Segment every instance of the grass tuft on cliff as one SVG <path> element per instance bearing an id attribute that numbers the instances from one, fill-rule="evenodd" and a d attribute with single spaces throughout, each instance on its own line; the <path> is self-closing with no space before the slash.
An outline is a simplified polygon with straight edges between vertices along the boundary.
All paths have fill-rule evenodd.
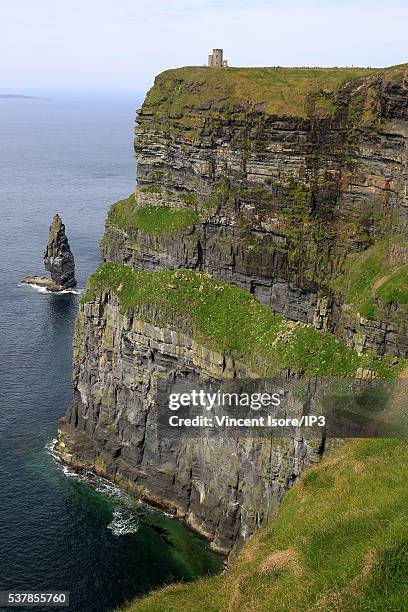
<path id="1" fill-rule="evenodd" d="M 135 202 L 135 195 L 131 194 L 128 198 L 119 201 L 111 206 L 108 215 L 108 221 L 124 230 L 134 229 L 139 230 L 152 235 L 174 235 L 190 227 L 199 221 L 198 213 L 191 208 L 171 207 L 163 205 L 159 206 L 148 206 L 138 207 Z"/>
<path id="2" fill-rule="evenodd" d="M 395 264 L 391 266 L 389 259 L 390 242 L 384 238 L 363 252 L 352 254 L 346 263 L 344 275 L 332 283 L 334 289 L 342 291 L 346 304 L 352 305 L 355 310 L 368 319 L 380 318 L 381 314 L 376 303 L 377 298 L 387 304 L 393 303 L 403 306 L 408 305 L 408 266 Z"/>
<path id="3" fill-rule="evenodd" d="M 385 302 L 391 303 L 391 302 L 403 305 L 408 305 L 408 266 L 405 265 L 389 277 L 376 291 L 376 297 Z"/>
<path id="4" fill-rule="evenodd" d="M 217 281 L 206 272 L 197 272 L 186 270 L 151 272 L 136 270 L 122 264 L 109 262 L 102 265 L 89 279 L 89 287 L 82 299 L 82 304 L 91 301 L 103 291 L 111 290 L 117 295 L 123 310 L 138 309 L 142 311 L 144 320 L 183 332 L 195 338 L 198 343 L 211 349 L 225 353 L 244 363 L 260 375 L 267 375 L 285 368 L 311 375 L 354 376 L 358 368 L 373 368 L 381 377 L 389 377 L 397 374 L 403 363 L 398 366 L 391 366 L 392 358 L 366 353 L 361 356 L 341 343 L 333 334 L 321 332 L 310 326 L 285 320 L 275 314 L 271 308 L 261 304 L 249 293 L 237 287 Z"/>
<path id="5" fill-rule="evenodd" d="M 197 612 L 219 612 L 241 610 L 288 612 L 295 610 L 320 612 L 332 610 L 378 612 L 407 609 L 408 588 L 408 449 L 406 439 L 349 441 L 321 463 L 305 472 L 294 487 L 286 494 L 278 516 L 249 540 L 230 569 L 222 575 L 201 579 L 188 585 L 174 584 L 138 599 L 124 609 L 128 612 L 177 612 L 182 609 Z"/>

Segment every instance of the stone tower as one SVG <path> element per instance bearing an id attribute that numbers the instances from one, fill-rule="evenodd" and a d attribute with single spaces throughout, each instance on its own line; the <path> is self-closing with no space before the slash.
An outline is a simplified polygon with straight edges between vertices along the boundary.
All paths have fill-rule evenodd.
<path id="1" fill-rule="evenodd" d="M 228 65 L 227 60 L 223 60 L 223 49 L 213 49 L 213 53 L 208 56 L 208 66 L 211 67 L 227 67 Z"/>

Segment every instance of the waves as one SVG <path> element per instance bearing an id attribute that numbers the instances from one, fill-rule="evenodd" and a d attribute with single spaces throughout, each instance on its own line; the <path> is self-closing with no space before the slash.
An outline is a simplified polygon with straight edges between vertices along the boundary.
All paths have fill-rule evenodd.
<path id="1" fill-rule="evenodd" d="M 115 536 L 119 536 L 137 532 L 139 528 L 139 518 L 133 514 L 127 515 L 127 513 L 121 510 L 117 509 L 113 513 L 113 517 L 111 522 L 107 526 L 108 530 L 109 528 Z"/>
<path id="2" fill-rule="evenodd" d="M 58 295 L 69 294 L 80 295 L 82 292 L 82 290 L 70 289 L 68 289 L 56 292 L 50 291 L 45 287 L 32 283 L 21 283 L 20 282 L 19 287 L 27 287 L 27 286 L 32 288 L 38 292 L 43 294 Z"/>
<path id="3" fill-rule="evenodd" d="M 57 440 L 53 439 L 45 445 L 46 452 L 51 455 L 57 468 L 61 470 L 67 478 L 86 484 L 102 495 L 108 497 L 113 504 L 112 520 L 105 526 L 116 536 L 127 535 L 138 531 L 140 523 L 140 515 L 141 503 L 129 498 L 127 494 L 118 487 L 106 479 L 96 475 L 90 471 L 78 472 L 61 462 L 59 458 L 54 452 L 54 448 Z"/>

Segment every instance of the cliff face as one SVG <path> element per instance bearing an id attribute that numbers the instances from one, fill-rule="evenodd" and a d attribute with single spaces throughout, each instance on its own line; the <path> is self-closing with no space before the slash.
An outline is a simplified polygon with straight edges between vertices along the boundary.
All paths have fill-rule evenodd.
<path id="1" fill-rule="evenodd" d="M 214 438 L 192 437 L 181 434 L 169 440 L 158 431 L 157 420 L 159 411 L 168 412 L 165 401 L 160 399 L 158 381 L 164 378 L 176 385 L 178 376 L 188 381 L 189 388 L 199 389 L 213 381 L 218 383 L 233 376 L 244 377 L 248 375 L 246 367 L 216 351 L 207 349 L 185 334 L 144 322 L 155 317 L 155 312 L 131 310 L 121 315 L 117 296 L 108 292 L 88 303 L 82 305 L 76 324 L 74 344 L 74 399 L 60 427 L 56 450 L 65 462 L 79 468 L 92 469 L 153 504 L 186 519 L 188 524 L 209 539 L 216 550 L 228 553 L 234 545 L 238 547 L 266 520 L 275 513 L 285 490 L 289 488 L 303 469 L 319 459 L 319 440 L 309 443 L 300 438 L 291 440 L 239 439 L 229 435 Z M 302 405 L 292 401 L 293 414 L 302 414 Z"/>
<path id="2" fill-rule="evenodd" d="M 100 251 L 104 264 L 93 277 L 80 307 L 74 339 L 74 400 L 60 426 L 56 450 L 65 461 L 79 468 L 92 469 L 155 504 L 186 518 L 189 524 L 211 539 L 215 548 L 229 552 L 275 512 L 283 494 L 306 466 L 319 459 L 320 440 L 310 444 L 297 434 L 282 442 L 258 439 L 164 437 L 157 429 L 157 417 L 164 406 L 157 381 L 186 377 L 195 388 L 213 381 L 265 376 L 283 369 L 289 376 L 358 375 L 362 370 L 372 376 L 394 375 L 403 363 L 384 354 L 407 357 L 408 256 L 407 239 L 407 67 L 381 71 L 352 70 L 236 69 L 217 71 L 191 67 L 160 74 L 138 113 L 135 150 L 138 162 L 138 183 L 136 194 L 111 206 Z M 294 400 L 290 409 L 297 413 L 305 408 Z"/>
<path id="3" fill-rule="evenodd" d="M 144 207 L 163 206 L 197 211 L 195 222 L 175 233 L 159 236 L 128 225 L 125 231 L 109 220 L 101 250 L 103 259 L 120 261 L 149 270 L 183 267 L 207 270 L 216 277 L 244 288 L 285 317 L 336 330 L 350 345 L 406 356 L 408 348 L 405 331 L 400 335 L 386 305 L 372 325 L 364 325 L 357 308 L 351 317 L 347 306 L 347 287 L 332 286 L 343 277 L 348 258 L 385 237 L 392 242 L 389 248 L 406 240 L 408 211 L 407 184 L 407 68 L 403 67 L 380 71 L 365 71 L 239 70 L 226 76 L 208 75 L 207 69 L 180 69 L 160 74 L 138 114 L 135 147 L 138 164 L 137 205 Z M 407 247 L 392 264 L 392 270 L 405 263 Z M 395 302 L 390 307 L 405 316 L 405 308 Z M 306 91 L 298 84 L 307 82 Z"/>

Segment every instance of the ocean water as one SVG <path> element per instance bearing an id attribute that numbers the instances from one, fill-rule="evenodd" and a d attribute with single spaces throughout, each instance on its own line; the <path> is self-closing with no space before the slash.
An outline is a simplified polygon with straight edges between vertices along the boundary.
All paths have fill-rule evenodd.
<path id="1" fill-rule="evenodd" d="M 84 288 L 87 276 L 98 265 L 98 244 L 102 235 L 104 218 L 110 203 L 129 194 L 134 187 L 135 167 L 132 145 L 134 114 L 140 100 L 136 95 L 133 99 L 87 100 L 70 99 L 30 100 L 0 99 L 0 395 L 0 590 L 70 590 L 71 612 L 104 612 L 161 584 L 176 580 L 188 581 L 197 576 L 221 570 L 221 560 L 208 549 L 208 545 L 178 521 L 146 507 L 101 479 L 77 476 L 57 463 L 50 450 L 59 418 L 63 415 L 71 396 L 71 341 L 79 296 L 46 294 L 18 282 L 23 275 L 43 273 L 42 256 L 52 215 L 57 211 L 61 214 L 76 261 L 76 274 L 80 289 Z"/>

